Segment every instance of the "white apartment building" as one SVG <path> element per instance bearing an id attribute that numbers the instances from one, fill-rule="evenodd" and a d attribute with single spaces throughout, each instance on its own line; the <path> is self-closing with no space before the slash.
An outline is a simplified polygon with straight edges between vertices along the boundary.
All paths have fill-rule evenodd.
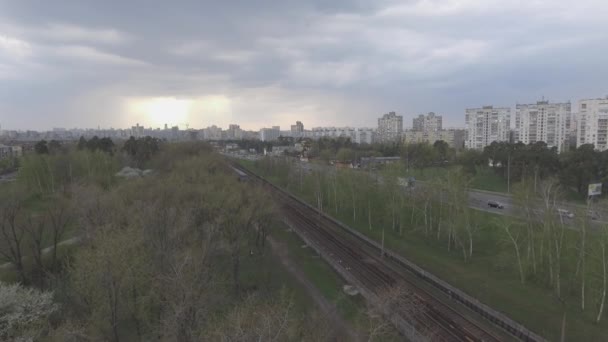
<path id="1" fill-rule="evenodd" d="M 608 95 L 604 99 L 584 99 L 579 101 L 577 119 L 577 147 L 586 144 L 593 144 L 597 150 L 602 151 L 608 149 Z"/>
<path id="2" fill-rule="evenodd" d="M 272 128 L 264 128 L 260 129 L 260 140 L 263 141 L 273 141 L 278 140 L 279 136 L 281 135 L 280 126 L 272 126 Z"/>
<path id="3" fill-rule="evenodd" d="M 435 131 L 442 130 L 442 116 L 437 115 L 433 112 L 430 112 L 426 115 L 420 115 L 416 118 L 413 118 L 413 126 L 412 131 Z"/>
<path id="4" fill-rule="evenodd" d="M 235 124 L 230 124 L 228 129 L 226 131 L 226 138 L 230 140 L 241 140 L 243 136 L 243 134 L 242 130 L 239 125 Z"/>
<path id="5" fill-rule="evenodd" d="M 222 130 L 221 128 L 214 125 L 208 127 L 203 130 L 203 139 L 206 140 L 221 140 L 222 138 Z"/>
<path id="6" fill-rule="evenodd" d="M 571 105 L 569 102 L 565 103 L 550 103 L 547 101 L 539 101 L 535 104 L 516 104 L 515 135 L 515 142 L 521 142 L 525 144 L 529 144 L 539 142 L 545 142 L 549 148 L 556 147 L 559 154 L 567 145 L 570 127 L 571 109 Z"/>
<path id="7" fill-rule="evenodd" d="M 511 108 L 495 108 L 492 106 L 484 106 L 481 108 L 476 108 L 466 109 L 465 114 L 465 147 L 473 149 L 482 149 L 495 141 L 509 141 Z"/>
<path id="8" fill-rule="evenodd" d="M 356 143 L 361 144 L 372 144 L 374 141 L 375 133 L 376 133 L 374 129 L 372 128 L 358 128 L 356 132 L 356 140 L 355 138 Z"/>
<path id="9" fill-rule="evenodd" d="M 305 136 L 304 135 L 304 126 L 302 122 L 301 121 L 297 121 L 295 125 L 291 125 L 291 136 L 296 138 Z"/>
<path id="10" fill-rule="evenodd" d="M 335 138 L 343 137 L 350 138 L 352 142 L 356 142 L 356 128 L 350 127 L 316 127 L 312 129 L 313 139 L 318 139 L 322 137 L 326 137 Z"/>
<path id="11" fill-rule="evenodd" d="M 398 115 L 394 112 L 389 112 L 378 119 L 378 124 L 377 135 L 376 137 L 379 142 L 395 142 L 400 140 L 403 132 L 403 117 Z"/>
<path id="12" fill-rule="evenodd" d="M 374 142 L 375 132 L 374 128 L 364 128 L 342 127 L 316 127 L 312 129 L 312 139 L 318 139 L 322 137 L 337 138 L 341 137 L 345 138 L 349 138 L 352 142 L 360 144 L 364 143 L 371 144 Z"/>

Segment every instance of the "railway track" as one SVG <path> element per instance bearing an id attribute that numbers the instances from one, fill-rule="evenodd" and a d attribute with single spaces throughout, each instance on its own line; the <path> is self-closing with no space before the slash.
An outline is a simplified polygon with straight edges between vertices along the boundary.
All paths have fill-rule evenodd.
<path id="1" fill-rule="evenodd" d="M 315 209 L 286 192 L 247 170 L 236 166 L 240 170 L 270 189 L 280 205 L 287 221 L 309 240 L 313 241 L 317 247 L 323 250 L 326 257 L 332 258 L 333 264 L 350 273 L 368 291 L 380 297 L 392 287 L 397 287 L 406 300 L 406 305 L 391 307 L 391 314 L 397 315 L 408 323 L 421 336 L 433 341 L 500 341 L 501 338 L 470 318 L 465 316 L 445 303 L 447 298 L 439 298 L 411 280 L 412 272 L 390 256 L 385 258 L 381 257 L 377 246 L 348 232 L 334 220 L 320 213 Z M 521 327 L 517 327 L 520 336 L 502 326 L 500 326 L 515 337 L 523 341 L 545 341 L 541 338 L 529 338 L 536 336 L 528 332 L 521 338 Z M 447 291 L 453 299 L 451 291 Z"/>

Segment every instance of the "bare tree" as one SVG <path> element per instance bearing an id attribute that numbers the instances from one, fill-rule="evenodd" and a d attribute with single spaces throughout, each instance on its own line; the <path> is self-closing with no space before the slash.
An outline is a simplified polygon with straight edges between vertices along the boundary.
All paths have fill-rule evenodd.
<path id="1" fill-rule="evenodd" d="M 10 262 L 14 265 L 17 272 L 20 276 L 22 283 L 27 283 L 27 278 L 24 267 L 23 260 L 24 239 L 26 231 L 24 226 L 21 221 L 22 203 L 18 198 L 8 200 L 4 203 L 0 205 L 0 234 L 2 238 L 0 242 L 0 254 L 6 261 Z"/>
<path id="2" fill-rule="evenodd" d="M 46 217 L 44 216 L 38 216 L 30 215 L 25 226 L 26 230 L 31 253 L 34 259 L 37 268 L 37 272 L 39 273 L 43 272 L 44 268 L 43 259 L 43 251 L 45 246 L 46 240 L 46 228 L 47 230 Z"/>
<path id="3" fill-rule="evenodd" d="M 54 202 L 47 210 L 48 221 L 49 225 L 48 226 L 51 234 L 52 250 L 52 266 L 53 268 L 57 267 L 58 257 L 58 247 L 65 235 L 71 221 L 71 210 L 69 202 L 61 197 Z"/>
<path id="4" fill-rule="evenodd" d="M 521 283 L 524 284 L 525 282 L 525 277 L 521 258 L 520 251 L 519 232 L 515 234 L 512 233 L 511 228 L 511 224 L 510 222 L 506 222 L 503 226 L 511 243 L 512 243 L 514 248 L 517 260 Z"/>
<path id="5" fill-rule="evenodd" d="M 561 266 L 565 225 L 561 214 L 558 221 L 556 217 L 558 214 L 556 204 L 560 196 L 559 186 L 555 180 L 547 180 L 542 182 L 540 186 L 541 190 L 541 198 L 543 205 L 543 230 L 544 238 L 547 242 L 547 253 L 549 264 L 549 275 L 550 281 L 555 290 L 558 297 L 561 298 Z"/>

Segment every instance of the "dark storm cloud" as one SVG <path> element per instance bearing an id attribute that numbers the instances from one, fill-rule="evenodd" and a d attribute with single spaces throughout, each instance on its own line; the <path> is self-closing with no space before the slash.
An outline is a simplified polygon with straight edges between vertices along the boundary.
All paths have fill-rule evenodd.
<path id="1" fill-rule="evenodd" d="M 308 125 L 373 125 L 378 115 L 391 109 L 403 113 L 408 124 L 412 115 L 428 111 L 442 112 L 448 125 L 462 125 L 464 108 L 486 104 L 508 106 L 545 96 L 559 101 L 606 94 L 608 70 L 603 59 L 608 49 L 608 34 L 602 22 L 608 13 L 608 3 L 597 0 L 580 0 L 574 8 L 566 1 L 431 0 L 421 1 L 217 1 L 7 1 L 0 3 L 0 125 L 17 128 L 48 128 L 54 126 L 128 126 L 137 118 L 127 107 L 133 101 L 156 97 L 178 97 L 201 102 L 189 119 L 192 126 L 238 122 L 251 128 L 274 124 L 285 125 L 298 118 Z"/>

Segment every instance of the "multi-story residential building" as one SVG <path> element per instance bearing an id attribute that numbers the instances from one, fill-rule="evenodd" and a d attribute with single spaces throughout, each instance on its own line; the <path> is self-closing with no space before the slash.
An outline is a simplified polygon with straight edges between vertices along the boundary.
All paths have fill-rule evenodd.
<path id="1" fill-rule="evenodd" d="M 259 131 L 242 131 L 242 133 L 243 139 L 248 140 L 259 140 L 260 138 L 260 136 Z"/>
<path id="2" fill-rule="evenodd" d="M 358 128 L 357 130 L 356 128 L 356 133 L 355 142 L 359 144 L 371 144 L 374 142 L 375 130 L 372 128 Z"/>
<path id="3" fill-rule="evenodd" d="M 403 132 L 403 116 L 398 115 L 394 112 L 389 112 L 378 119 L 378 124 L 377 135 L 376 137 L 379 142 L 395 142 L 400 140 Z"/>
<path id="4" fill-rule="evenodd" d="M 264 128 L 260 129 L 260 140 L 263 141 L 273 141 L 278 140 L 278 139 L 281 134 L 280 130 L 280 126 L 272 126 L 272 128 Z"/>
<path id="5" fill-rule="evenodd" d="M 515 134 L 515 142 L 521 142 L 525 144 L 529 144 L 537 142 L 545 142 L 549 148 L 556 147 L 559 153 L 567 146 L 571 114 L 571 105 L 569 102 L 565 103 L 551 103 L 544 101 L 539 101 L 535 104 L 516 104 Z"/>
<path id="6" fill-rule="evenodd" d="M 206 140 L 214 140 L 214 141 L 223 139 L 222 138 L 222 130 L 221 128 L 216 126 L 217 125 L 213 125 L 208 127 L 203 130 L 203 139 Z"/>
<path id="7" fill-rule="evenodd" d="M 298 121 L 297 121 L 295 125 L 291 125 L 291 136 L 294 137 L 298 138 L 299 137 L 303 137 L 304 133 L 304 126 L 302 122 Z"/>
<path id="8" fill-rule="evenodd" d="M 465 130 L 461 129 L 447 129 L 445 130 L 428 131 L 412 130 L 406 130 L 404 133 L 404 137 L 403 141 L 406 143 L 426 143 L 433 144 L 437 141 L 441 140 L 446 142 L 449 146 L 456 149 L 460 149 L 464 147 Z"/>
<path id="9" fill-rule="evenodd" d="M 241 140 L 243 136 L 243 133 L 239 125 L 235 124 L 230 124 L 228 129 L 226 131 L 226 138 L 230 140 Z"/>
<path id="10" fill-rule="evenodd" d="M 465 135 L 465 147 L 473 149 L 482 149 L 495 141 L 509 141 L 510 119 L 511 108 L 495 108 L 492 106 L 484 106 L 481 108 L 476 108 L 466 109 L 465 122 L 466 122 Z"/>
<path id="11" fill-rule="evenodd" d="M 144 131 L 144 127 L 139 125 L 137 122 L 136 126 L 132 126 L 131 131 L 131 135 L 136 138 L 140 138 L 145 136 Z"/>
<path id="12" fill-rule="evenodd" d="M 350 138 L 352 142 L 356 142 L 356 129 L 351 127 L 316 127 L 312 129 L 312 135 L 313 139 L 318 139 L 322 137 L 338 138 L 341 137 Z"/>
<path id="13" fill-rule="evenodd" d="M 593 144 L 596 150 L 603 151 L 608 149 L 608 95 L 604 98 L 596 99 L 584 99 L 579 101 L 577 119 L 577 147 L 586 144 Z"/>
<path id="14" fill-rule="evenodd" d="M 433 131 L 442 130 L 442 116 L 437 116 L 434 112 L 430 112 L 426 115 L 420 115 L 416 118 L 413 118 L 413 126 L 412 131 Z"/>

